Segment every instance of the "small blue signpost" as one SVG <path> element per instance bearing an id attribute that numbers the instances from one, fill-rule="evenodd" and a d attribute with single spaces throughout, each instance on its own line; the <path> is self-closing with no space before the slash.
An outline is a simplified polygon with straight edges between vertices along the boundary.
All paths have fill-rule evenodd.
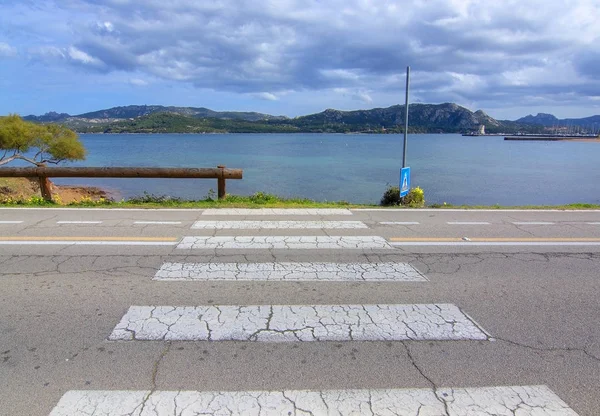
<path id="1" fill-rule="evenodd" d="M 404 197 L 405 196 L 409 193 L 410 187 L 410 167 L 405 167 L 401 169 L 400 180 L 400 197 Z"/>

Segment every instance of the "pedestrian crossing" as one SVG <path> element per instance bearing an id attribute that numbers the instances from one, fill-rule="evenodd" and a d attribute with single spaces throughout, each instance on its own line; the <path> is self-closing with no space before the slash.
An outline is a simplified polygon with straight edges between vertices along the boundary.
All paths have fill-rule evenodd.
<path id="1" fill-rule="evenodd" d="M 176 248 L 192 250 L 195 249 L 241 249 L 245 250 L 266 249 L 345 249 L 372 250 L 379 249 L 394 249 L 385 238 L 377 236 L 218 236 L 214 237 L 210 236 L 188 236 L 182 238 Z"/>
<path id="2" fill-rule="evenodd" d="M 192 415 L 252 415 L 269 416 L 292 415 L 350 415 L 465 416 L 490 415 L 577 416 L 575 412 L 546 386 L 508 386 L 506 387 L 465 388 L 413 389 L 309 391 L 305 390 L 269 391 L 232 391 L 210 392 L 186 391 L 71 391 L 64 395 L 49 416 L 96 415 L 121 415 L 144 416 L 169 415 L 183 416 Z"/>
<path id="3" fill-rule="evenodd" d="M 132 305 L 114 326 L 106 341 L 135 347 L 146 342 L 250 342 L 265 346 L 271 343 L 368 342 L 421 342 L 428 341 L 489 343 L 494 338 L 459 305 L 441 302 L 410 304 L 253 304 L 250 298 L 247 304 L 225 305 Z M 575 412 L 545 385 L 526 386 L 445 387 L 433 388 L 322 390 L 289 390 L 265 391 L 99 390 L 73 390 L 65 393 L 49 416 L 84 415 L 118 416 L 175 415 L 377 415 L 446 416 L 483 415 L 576 416 Z M 198 284 L 202 282 L 271 282 L 275 284 L 289 282 L 352 284 L 395 283 L 399 285 L 430 284 L 429 279 L 410 263 L 394 262 L 261 262 L 167 262 L 148 278 L 156 284 Z M 184 236 L 172 253 L 192 253 L 196 250 L 211 250 L 216 253 L 227 253 L 231 250 L 327 250 L 322 256 L 336 256 L 328 253 L 389 251 L 395 248 L 384 238 L 376 235 L 350 236 L 308 235 L 256 236 Z M 363 229 L 368 227 L 360 221 L 245 221 L 198 220 L 191 227 L 195 230 L 293 230 L 300 230 Z M 264 210 L 203 210 L 202 216 L 300 215 L 353 215 L 350 210 Z"/>
<path id="4" fill-rule="evenodd" d="M 278 342 L 343 341 L 395 341 L 418 340 L 488 340 L 489 336 L 454 305 L 448 304 L 415 304 L 411 305 L 320 305 L 200 306 L 132 306 L 107 339 L 114 341 L 243 341 Z"/>
<path id="5" fill-rule="evenodd" d="M 384 263 L 363 263 L 285 262 L 276 263 L 164 263 L 154 276 L 154 280 L 163 281 L 295 281 L 372 282 L 424 282 L 428 279 L 410 264 L 390 262 Z"/>
<path id="6" fill-rule="evenodd" d="M 192 225 L 191 229 L 364 229 L 369 227 L 361 221 L 197 221 Z"/>

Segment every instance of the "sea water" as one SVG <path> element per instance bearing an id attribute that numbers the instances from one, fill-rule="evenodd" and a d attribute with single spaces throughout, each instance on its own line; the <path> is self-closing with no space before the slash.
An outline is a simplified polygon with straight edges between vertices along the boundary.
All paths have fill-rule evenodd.
<path id="1" fill-rule="evenodd" d="M 355 203 L 378 203 L 387 186 L 398 185 L 402 156 L 403 135 L 349 134 L 88 134 L 80 136 L 88 152 L 87 160 L 67 165 L 75 166 L 214 167 L 218 165 L 243 169 L 243 180 L 227 180 L 227 193 L 245 195 L 261 191 L 285 197 L 304 197 L 321 201 L 347 201 Z M 505 205 L 544 204 L 561 204 L 577 202 L 600 203 L 600 143 L 504 141 L 503 137 L 493 136 L 466 137 L 454 134 L 423 134 L 408 136 L 407 164 L 412 170 L 412 185 L 424 188 L 427 203 Z M 56 178 L 55 182 L 61 184 L 81 184 L 110 188 L 118 199 L 149 193 L 191 199 L 202 199 L 217 188 L 216 179 L 118 179 Z"/>

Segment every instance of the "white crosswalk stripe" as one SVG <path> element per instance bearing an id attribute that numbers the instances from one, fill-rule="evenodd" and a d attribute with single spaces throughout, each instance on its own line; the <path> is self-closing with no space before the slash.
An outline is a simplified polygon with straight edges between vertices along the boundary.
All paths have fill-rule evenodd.
<path id="1" fill-rule="evenodd" d="M 361 221 L 197 221 L 192 225 L 191 229 L 362 229 L 369 227 Z"/>
<path id="2" fill-rule="evenodd" d="M 207 209 L 203 211 L 201 215 L 226 216 L 270 216 L 268 215 L 277 216 L 313 216 L 350 215 L 354 214 L 348 209 L 283 209 L 274 208 L 252 209 L 231 208 L 229 209 Z"/>
<path id="3" fill-rule="evenodd" d="M 191 236 L 183 238 L 177 246 L 178 249 L 394 249 L 384 238 L 375 236 L 257 236 L 241 236 L 236 237 L 224 236 L 213 237 Z"/>
<path id="4" fill-rule="evenodd" d="M 367 281 L 371 282 L 384 281 L 422 282 L 427 280 L 422 274 L 409 264 L 402 263 L 302 263 L 282 262 L 280 263 L 164 263 L 155 275 L 154 280 L 169 281 L 210 281 L 214 280 L 239 281 L 255 280 L 260 281 Z"/>
<path id="5" fill-rule="evenodd" d="M 49 416 L 96 415 L 170 416 L 207 415 L 254 415 L 265 416 L 296 415 L 372 415 L 376 416 L 393 415 L 416 416 L 514 415 L 525 416 L 578 416 L 573 410 L 546 386 L 504 386 L 499 387 L 417 389 L 343 390 L 310 391 L 306 390 L 268 391 L 234 391 L 212 392 L 182 391 L 69 391 L 62 397 Z"/>
<path id="6" fill-rule="evenodd" d="M 164 340 L 195 341 L 264 341 L 268 342 L 327 341 L 386 341 L 409 340 L 488 340 L 489 336 L 457 307 L 450 304 L 414 304 L 406 305 L 293 305 L 233 306 L 229 305 L 215 306 L 132 306 L 109 336 L 109 340 L 132 341 Z"/>

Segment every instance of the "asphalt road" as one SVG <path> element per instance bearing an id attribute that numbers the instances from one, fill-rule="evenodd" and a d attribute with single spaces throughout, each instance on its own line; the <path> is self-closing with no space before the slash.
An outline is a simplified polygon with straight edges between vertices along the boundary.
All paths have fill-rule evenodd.
<path id="1" fill-rule="evenodd" d="M 600 212 L 520 211 L 365 210 L 286 213 L 185 210 L 0 209 L 0 415 L 49 415 L 68 391 L 150 391 L 242 392 L 248 391 L 421 389 L 434 392 L 452 389 L 509 386 L 546 386 L 578 415 L 598 416 L 600 408 Z M 224 332 L 223 339 L 203 339 L 203 332 L 188 322 L 182 329 L 165 324 L 157 336 L 162 317 L 127 329 L 135 340 L 113 340 L 114 332 L 132 306 L 206 307 L 205 327 L 218 322 L 227 328 L 226 306 L 310 305 L 309 313 L 325 305 L 435 305 L 454 305 L 471 328 L 462 339 L 454 316 L 450 321 L 441 310 L 442 323 L 428 324 L 427 315 L 411 327 L 407 338 L 394 339 L 398 332 L 378 330 L 358 336 L 359 326 L 328 327 L 326 335 L 313 335 L 284 342 L 264 342 L 259 339 L 238 340 L 242 331 Z M 519 415 L 567 415 L 569 410 L 552 411 L 542 406 L 522 406 Z M 279 316 L 271 310 L 270 325 L 291 325 L 290 316 L 305 313 L 297 310 Z M 406 272 L 379 273 L 377 266 L 406 264 Z M 223 317 L 210 318 L 213 306 L 223 309 Z M 104 414 L 93 404 L 84 414 Z M 489 414 L 514 414 L 501 406 Z M 318 309 L 318 319 L 335 312 Z M 442 412 L 458 414 L 447 402 Z M 347 272 L 349 266 L 363 270 L 359 274 Z M 351 327 L 349 339 L 344 339 L 346 328 Z M 436 333 L 450 324 L 449 332 Z M 362 274 L 372 266 L 376 272 Z"/>

